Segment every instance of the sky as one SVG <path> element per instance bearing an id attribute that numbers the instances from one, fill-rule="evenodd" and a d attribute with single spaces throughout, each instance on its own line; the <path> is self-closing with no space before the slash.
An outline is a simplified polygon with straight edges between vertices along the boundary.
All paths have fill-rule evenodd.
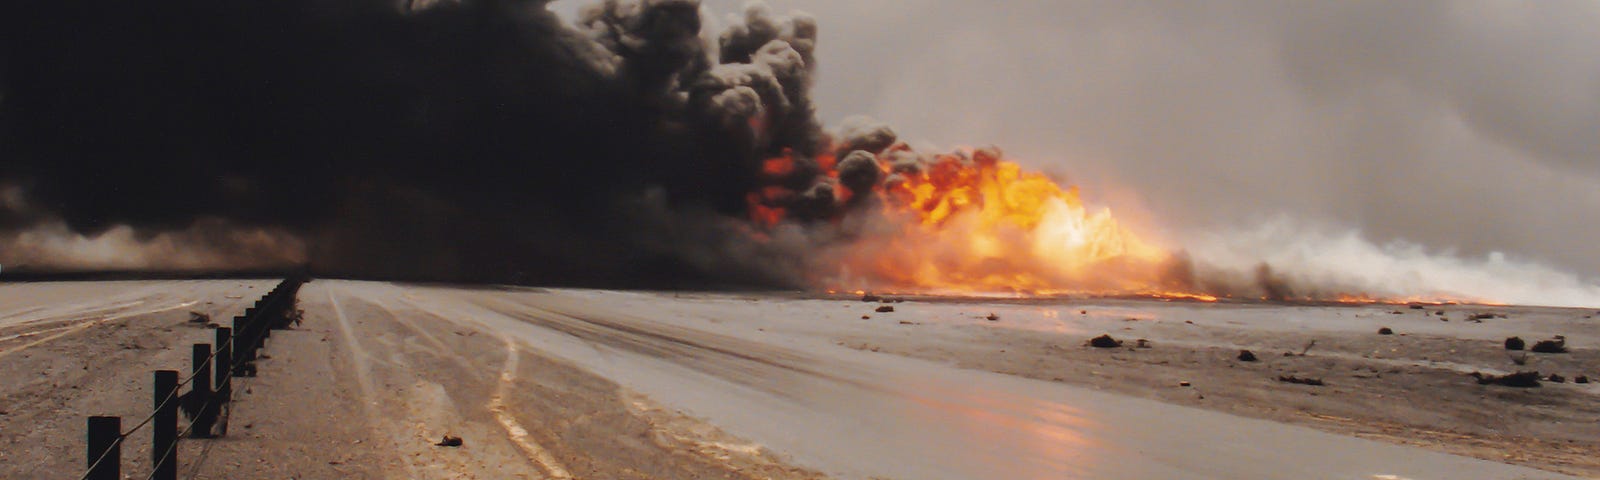
<path id="1" fill-rule="evenodd" d="M 1213 1 L 1191 2 L 934 1 L 770 0 L 773 10 L 809 12 L 820 26 L 813 98 L 825 124 L 862 114 L 887 122 L 904 138 L 944 146 L 998 145 L 1019 161 L 1079 185 L 1091 201 L 1098 200 L 1180 246 L 1216 232 L 1321 232 L 1483 262 L 1512 258 L 1595 279 L 1600 272 L 1600 60 L 1590 46 L 1600 45 L 1600 2 L 1358 1 L 1318 2 Z M 705 0 L 702 7 L 720 17 L 741 11 L 738 0 Z M 549 7 L 569 20 L 585 1 L 559 0 Z"/>
<path id="2" fill-rule="evenodd" d="M 824 145 L 822 128 L 861 114 L 886 123 L 920 152 L 995 145 L 1020 164 L 1081 188 L 1083 198 L 1158 245 L 1186 253 L 1203 278 L 1245 278 L 1394 296 L 1443 292 L 1516 303 L 1600 305 L 1600 81 L 1600 2 L 1376 1 L 958 1 L 768 0 L 775 15 L 745 12 L 739 0 L 579 0 L 533 1 L 284 0 L 223 6 L 203 0 L 87 7 L 57 2 L 21 3 L 0 13 L 0 28 L 14 41 L 0 44 L 0 262 L 45 268 L 214 268 L 291 264 L 360 277 L 614 285 L 620 279 L 654 278 L 656 285 L 798 284 L 856 224 L 831 223 L 872 202 L 844 202 L 810 159 Z M 791 214 L 775 241 L 747 234 L 748 193 L 776 186 L 764 205 Z M 849 150 L 895 136 L 868 127 L 834 135 Z M 787 149 L 800 154 L 797 169 L 768 179 L 762 163 Z M 576 26 L 580 5 L 599 3 L 610 9 Z"/>

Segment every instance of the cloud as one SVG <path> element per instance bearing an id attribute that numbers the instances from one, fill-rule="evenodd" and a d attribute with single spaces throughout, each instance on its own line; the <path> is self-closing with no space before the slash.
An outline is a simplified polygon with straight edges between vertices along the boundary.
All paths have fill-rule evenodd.
<path id="1" fill-rule="evenodd" d="M 823 1 L 773 3 L 803 5 L 823 25 L 815 100 L 825 121 L 866 113 L 892 124 L 901 137 L 948 145 L 999 144 L 1023 161 L 1085 186 L 1085 195 L 1112 190 L 1134 190 L 1175 243 L 1214 231 L 1248 229 L 1280 214 L 1358 230 L 1377 243 L 1400 240 L 1474 257 L 1497 251 L 1567 268 L 1585 277 L 1600 277 L 1600 264 L 1589 239 L 1600 237 L 1600 222 L 1588 221 L 1600 204 L 1600 106 L 1600 58 L 1585 52 L 1600 41 L 1600 5 L 1579 1 L 1527 3 L 1483 2 L 1079 2 L 1023 1 L 1001 5 L 923 1 L 871 2 Z"/>
<path id="2" fill-rule="evenodd" d="M 772 205 L 815 219 L 839 215 L 840 184 L 813 176 L 831 141 L 821 124 L 867 113 L 894 128 L 847 121 L 837 135 L 844 145 L 875 145 L 890 137 L 917 145 L 1001 145 L 1022 162 L 1083 186 L 1090 201 L 1135 197 L 1170 246 L 1183 248 L 1219 232 L 1246 232 L 1279 216 L 1350 231 L 1373 245 L 1405 244 L 1473 259 L 1498 251 L 1525 262 L 1560 265 L 1581 279 L 1600 275 L 1590 240 L 1600 235 L 1600 136 L 1600 59 L 1584 52 L 1600 38 L 1600 8 L 1588 2 L 1500 3 L 1350 1 L 1317 3 L 1205 2 L 868 2 L 833 0 L 740 7 L 728 0 L 617 0 L 581 10 L 578 3 L 529 1 L 495 0 L 421 2 L 294 0 L 242 6 L 187 0 L 89 7 L 57 2 L 10 4 L 0 14 L 9 42 L 0 47 L 0 231 L 15 237 L 30 226 L 91 251 L 102 238 L 151 239 L 204 226 L 292 236 L 305 260 L 324 269 L 363 276 L 605 283 L 626 280 L 761 282 L 794 274 L 796 258 L 779 258 L 827 233 L 774 231 L 768 246 L 742 244 L 739 224 L 752 191 L 782 186 Z M 762 160 L 793 151 L 790 175 L 761 177 Z M 896 168 L 917 168 L 915 154 L 896 150 Z M 847 182 L 868 185 L 857 159 Z"/>

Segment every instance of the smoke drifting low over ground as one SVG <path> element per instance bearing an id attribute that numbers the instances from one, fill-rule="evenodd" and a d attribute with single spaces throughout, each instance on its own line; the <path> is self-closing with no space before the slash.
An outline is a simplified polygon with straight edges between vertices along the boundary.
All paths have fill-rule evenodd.
<path id="1" fill-rule="evenodd" d="M 806 159 L 786 181 L 808 183 L 817 170 L 810 158 L 828 144 L 808 99 L 817 27 L 806 15 L 777 15 L 756 5 L 719 32 L 703 31 L 701 6 L 695 1 L 602 2 L 586 9 L 576 25 L 564 24 L 539 1 L 412 2 L 295 0 L 283 2 L 17 3 L 6 6 L 0 92 L 0 194 L 0 262 L 42 269 L 117 268 L 227 268 L 308 262 L 318 273 L 364 277 L 628 285 L 735 284 L 798 285 L 792 246 L 749 242 L 746 194 L 757 187 L 760 159 L 789 151 Z M 812 219 L 822 218 L 826 206 L 814 205 Z"/>
<path id="2" fill-rule="evenodd" d="M 790 145 L 810 145 L 817 130 L 803 93 L 811 28 L 762 15 L 721 43 L 721 57 L 740 66 L 714 67 L 700 36 L 696 3 L 651 1 L 647 9 L 609 4 L 576 29 L 562 24 L 537 1 L 417 2 L 397 8 L 393 2 L 296 0 L 281 2 L 8 3 L 5 11 L 0 143 L 4 150 L 3 228 L 10 233 L 65 225 L 71 234 L 102 239 L 105 232 L 133 231 L 128 241 L 100 240 L 141 256 L 150 251 L 149 238 L 203 224 L 246 231 L 265 229 L 298 237 L 269 259 L 305 259 L 321 272 L 365 276 L 449 279 L 507 279 L 519 274 L 550 282 L 601 282 L 641 278 L 694 280 L 700 272 L 680 260 L 641 216 L 686 210 L 736 215 L 753 180 L 749 157 Z M 235 235 L 190 235 L 197 248 L 231 252 Z M 28 258 L 13 246 L 4 251 L 9 263 L 59 264 L 50 258 Z M 253 246 L 234 255 L 206 256 L 228 267 L 233 258 L 260 260 Z M 759 134 L 743 119 L 758 111 L 767 123 Z M 185 252 L 175 251 L 172 265 L 195 266 Z M 639 201 L 666 201 L 643 212 Z"/>
<path id="3" fill-rule="evenodd" d="M 666 287 L 719 285 L 820 286 L 862 240 L 902 234 L 899 225 L 874 223 L 886 202 L 918 194 L 907 179 L 968 185 L 972 199 L 989 194 L 982 180 L 1005 170 L 998 149 L 966 149 L 943 154 L 912 148 L 886 124 L 855 118 L 829 130 L 818 121 L 811 92 L 819 62 L 819 26 L 812 17 L 753 4 L 723 20 L 695 0 L 596 1 L 565 22 L 538 0 L 225 2 L 177 0 L 162 2 L 12 2 L 0 12 L 0 244 L 0 263 L 43 269 L 146 268 L 210 269 L 308 265 L 318 274 L 381 278 Z M 1127 239 L 1123 226 L 1080 205 L 1075 190 L 1050 193 L 1038 209 L 1102 228 L 1115 248 L 1057 249 L 1113 263 L 1092 287 L 1135 283 L 1238 296 L 1321 296 L 1357 291 L 1392 296 L 1434 292 L 1497 299 L 1495 282 L 1407 284 L 1259 249 L 1239 256 L 1236 241 L 1194 240 L 1160 247 L 1190 254 L 1158 259 L 1158 247 Z M 1550 273 L 1580 300 L 1599 298 L 1582 280 Z M 1493 271 L 1440 259 L 1417 267 Z M 868 241 L 883 252 L 901 251 L 894 242 Z M 1089 285 L 1075 273 L 1061 278 L 1071 286 Z M 1394 258 L 1395 250 L 1379 248 L 1374 258 Z M 1004 246 L 1027 242 L 1000 235 Z"/>

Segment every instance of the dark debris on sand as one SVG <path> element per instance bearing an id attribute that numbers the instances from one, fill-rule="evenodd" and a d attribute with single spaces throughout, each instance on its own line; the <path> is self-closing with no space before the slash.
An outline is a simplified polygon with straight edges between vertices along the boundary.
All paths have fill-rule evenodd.
<path id="1" fill-rule="evenodd" d="M 1525 371 L 1504 375 L 1497 375 L 1474 372 L 1471 376 L 1475 377 L 1480 385 L 1496 385 L 1523 388 L 1535 388 L 1540 386 L 1539 383 L 1541 379 L 1539 372 L 1535 371 Z"/>
<path id="2" fill-rule="evenodd" d="M 1565 340 L 1564 336 L 1558 335 L 1550 340 L 1543 340 L 1535 343 L 1530 350 L 1537 353 L 1567 353 L 1568 351 L 1565 345 Z"/>
<path id="3" fill-rule="evenodd" d="M 1305 385 L 1316 386 L 1324 386 L 1325 382 L 1321 379 L 1308 377 L 1304 378 L 1291 375 L 1284 376 L 1278 376 L 1278 381 L 1282 382 Z"/>
<path id="4" fill-rule="evenodd" d="M 1107 334 L 1105 334 L 1093 338 L 1087 343 L 1091 346 L 1097 348 L 1116 348 L 1121 346 L 1123 342 L 1116 340 Z"/>
<path id="5" fill-rule="evenodd" d="M 1467 317 L 1467 321 L 1478 323 L 1482 323 L 1483 320 L 1498 318 L 1508 318 L 1508 316 L 1504 314 L 1488 313 L 1476 313 Z"/>

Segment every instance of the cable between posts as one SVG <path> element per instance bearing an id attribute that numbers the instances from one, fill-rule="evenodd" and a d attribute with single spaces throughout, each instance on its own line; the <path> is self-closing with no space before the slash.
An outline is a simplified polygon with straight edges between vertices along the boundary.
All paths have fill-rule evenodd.
<path id="1" fill-rule="evenodd" d="M 156 414 L 165 408 L 167 404 L 179 396 L 178 392 L 203 373 L 192 370 L 189 375 L 177 384 L 156 407 L 153 411 L 134 426 L 119 434 L 111 444 L 79 478 L 79 480 L 87 480 L 89 475 L 127 438 L 152 423 Z M 272 299 L 253 314 L 245 317 L 247 324 L 252 323 L 269 310 L 267 307 L 277 305 L 285 295 L 279 294 L 279 298 Z M 209 367 L 222 349 L 213 348 L 211 353 L 200 363 L 200 367 Z M 231 349 L 236 345 L 239 335 L 236 331 L 225 344 Z M 203 405 L 198 415 L 203 415 L 216 401 Z M 179 434 L 180 439 L 192 431 L 194 424 L 190 423 L 189 427 Z M 232 376 L 232 371 L 218 387 L 224 384 L 231 386 Z M 279 285 L 286 285 L 290 282 L 286 280 Z M 176 441 L 169 450 L 176 447 Z M 167 458 L 163 454 L 163 462 Z"/>
<path id="2" fill-rule="evenodd" d="M 152 480 L 161 467 L 170 458 L 168 455 L 175 450 L 179 442 L 177 441 L 188 436 L 193 430 L 195 424 L 191 422 L 183 431 L 178 433 L 175 440 L 171 443 L 166 451 L 161 456 L 162 460 L 153 465 L 151 474 L 145 480 Z M 206 404 L 198 414 L 202 415 L 214 404 Z"/>

